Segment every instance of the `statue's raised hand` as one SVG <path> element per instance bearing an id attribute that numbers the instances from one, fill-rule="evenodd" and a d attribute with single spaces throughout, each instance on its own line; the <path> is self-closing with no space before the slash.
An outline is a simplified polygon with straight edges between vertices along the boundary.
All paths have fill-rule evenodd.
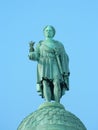
<path id="1" fill-rule="evenodd" d="M 31 41 L 29 44 L 29 48 L 30 46 L 29 51 L 29 55 L 28 56 L 31 61 L 32 59 L 32 54 L 34 51 L 34 46 L 35 42 Z"/>
<path id="2" fill-rule="evenodd" d="M 29 52 L 33 52 L 34 50 L 34 46 L 35 42 L 31 41 L 29 44 L 29 48 L 30 46 Z"/>

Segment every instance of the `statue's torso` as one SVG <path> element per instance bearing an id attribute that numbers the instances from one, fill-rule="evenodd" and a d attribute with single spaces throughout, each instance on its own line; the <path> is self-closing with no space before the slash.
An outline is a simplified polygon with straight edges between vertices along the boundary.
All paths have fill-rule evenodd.
<path id="1" fill-rule="evenodd" d="M 40 55 L 40 56 L 47 57 L 55 57 L 55 53 L 56 51 L 60 52 L 60 47 L 57 42 L 53 40 L 54 41 L 49 42 L 51 41 L 45 41 L 41 42 L 40 49 L 39 47 Z"/>
<path id="2" fill-rule="evenodd" d="M 39 54 L 39 61 L 38 68 L 40 72 L 40 76 L 43 77 L 48 77 L 49 79 L 53 79 L 59 76 L 59 80 L 60 78 L 60 74 L 58 65 L 57 60 L 56 54 L 55 51 L 59 50 L 58 42 L 57 44 L 54 40 L 51 42 L 42 41 L 40 44 L 39 51 L 40 56 Z"/>

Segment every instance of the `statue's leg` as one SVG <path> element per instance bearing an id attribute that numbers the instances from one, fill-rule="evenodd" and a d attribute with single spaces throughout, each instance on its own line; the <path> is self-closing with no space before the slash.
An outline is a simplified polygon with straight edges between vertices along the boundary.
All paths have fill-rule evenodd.
<path id="1" fill-rule="evenodd" d="M 60 102 L 61 92 L 60 82 L 58 78 L 57 78 L 53 80 L 54 90 L 54 97 L 56 102 Z"/>
<path id="2" fill-rule="evenodd" d="M 46 80 L 43 80 L 43 90 L 44 96 L 46 101 L 49 102 L 51 101 L 51 92 L 49 84 Z"/>

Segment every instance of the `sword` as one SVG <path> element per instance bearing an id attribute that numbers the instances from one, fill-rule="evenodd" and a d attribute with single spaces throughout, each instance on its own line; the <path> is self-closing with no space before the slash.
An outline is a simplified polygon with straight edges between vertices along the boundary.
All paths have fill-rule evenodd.
<path id="1" fill-rule="evenodd" d="M 68 88 L 69 85 L 69 82 L 68 75 L 65 75 L 62 69 L 62 64 L 61 66 L 60 58 L 57 52 L 58 51 L 55 51 L 55 54 L 58 65 L 59 69 L 63 79 L 63 85 L 67 88 L 65 89 L 69 90 L 69 86 Z M 55 48 L 55 50 L 58 50 L 56 48 Z"/>

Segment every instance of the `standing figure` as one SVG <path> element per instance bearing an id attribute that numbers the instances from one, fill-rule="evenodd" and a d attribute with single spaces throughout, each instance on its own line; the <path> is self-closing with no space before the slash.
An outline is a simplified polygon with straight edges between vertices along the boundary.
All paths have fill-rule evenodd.
<path id="1" fill-rule="evenodd" d="M 60 98 L 64 95 L 66 90 L 69 90 L 69 73 L 70 75 L 69 68 L 69 60 L 68 56 L 65 51 L 64 47 L 61 42 L 54 40 L 53 38 L 56 32 L 53 26 L 47 25 L 43 30 L 45 38 L 45 40 L 40 41 L 37 45 L 35 49 L 31 49 L 29 50 L 34 50 L 29 52 L 29 58 L 30 60 L 34 60 L 38 62 L 37 67 L 37 91 L 42 98 L 45 98 L 46 101 L 49 102 L 52 100 L 57 101 L 55 102 L 60 102 Z M 30 46 L 32 44 L 31 42 Z"/>

